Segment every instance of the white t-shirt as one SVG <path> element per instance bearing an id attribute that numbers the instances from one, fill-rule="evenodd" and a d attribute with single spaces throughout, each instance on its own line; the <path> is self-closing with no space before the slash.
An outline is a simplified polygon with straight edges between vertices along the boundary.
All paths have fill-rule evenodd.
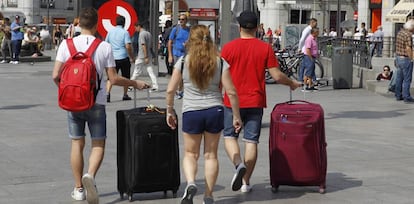
<path id="1" fill-rule="evenodd" d="M 307 27 L 306 26 L 302 32 L 298 47 L 298 50 L 303 51 L 301 52 L 305 52 L 303 50 L 305 43 L 306 38 L 311 34 L 312 27 L 309 24 Z"/>
<path id="2" fill-rule="evenodd" d="M 104 80 L 104 73 L 105 69 L 111 67 L 115 67 L 115 61 L 112 52 L 112 48 L 108 42 L 102 41 L 99 45 L 94 53 L 93 57 L 92 57 L 96 67 L 98 73 L 101 80 L 100 89 L 96 99 L 96 103 L 104 105 L 106 104 L 106 80 Z M 89 47 L 95 38 L 94 36 L 90 35 L 80 35 L 80 36 L 73 38 L 73 40 L 76 50 L 80 52 L 85 52 Z M 62 62 L 66 62 L 69 58 L 70 54 L 69 50 L 67 46 L 66 39 L 60 45 L 56 57 L 56 61 Z"/>

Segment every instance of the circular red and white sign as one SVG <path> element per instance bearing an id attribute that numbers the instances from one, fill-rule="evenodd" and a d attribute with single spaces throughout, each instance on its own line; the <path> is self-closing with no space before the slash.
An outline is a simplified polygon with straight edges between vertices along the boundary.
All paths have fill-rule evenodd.
<path id="1" fill-rule="evenodd" d="M 113 29 L 116 25 L 116 17 L 121 16 L 125 17 L 125 24 L 124 29 L 128 31 L 131 37 L 135 31 L 134 25 L 138 20 L 138 18 L 134 8 L 128 3 L 123 0 L 110 0 L 102 5 L 98 10 L 98 23 L 97 30 L 100 35 L 105 38 L 109 30 Z"/>

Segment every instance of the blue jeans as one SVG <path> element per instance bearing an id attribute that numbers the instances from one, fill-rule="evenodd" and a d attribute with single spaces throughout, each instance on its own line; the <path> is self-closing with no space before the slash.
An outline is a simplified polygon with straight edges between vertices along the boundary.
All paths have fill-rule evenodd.
<path id="1" fill-rule="evenodd" d="M 12 45 L 12 49 L 13 53 L 11 61 L 19 61 L 19 57 L 21 49 L 22 41 L 23 40 L 13 40 L 11 41 Z"/>
<path id="2" fill-rule="evenodd" d="M 381 41 L 382 42 L 377 42 L 376 44 L 377 52 L 376 56 L 382 56 L 383 42 Z"/>
<path id="3" fill-rule="evenodd" d="M 407 57 L 403 57 L 397 56 L 396 61 L 397 69 L 400 69 L 394 74 L 397 74 L 396 79 L 395 93 L 395 97 L 398 99 L 402 99 L 407 100 L 411 99 L 410 90 L 411 80 L 412 82 L 413 62 Z"/>

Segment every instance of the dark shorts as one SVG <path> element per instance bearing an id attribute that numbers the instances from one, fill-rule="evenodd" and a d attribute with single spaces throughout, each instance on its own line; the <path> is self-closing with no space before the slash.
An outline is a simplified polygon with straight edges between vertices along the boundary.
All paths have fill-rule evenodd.
<path id="1" fill-rule="evenodd" d="M 116 70 L 118 74 L 119 72 L 120 69 L 121 71 L 122 76 L 128 79 L 130 78 L 130 72 L 131 64 L 129 58 L 125 58 L 120 60 L 115 60 L 116 66 Z"/>
<path id="2" fill-rule="evenodd" d="M 183 119 L 182 131 L 191 134 L 200 134 L 204 132 L 214 133 L 212 134 L 218 133 L 223 130 L 224 124 L 224 114 L 222 106 L 217 106 L 202 110 L 183 112 Z"/>

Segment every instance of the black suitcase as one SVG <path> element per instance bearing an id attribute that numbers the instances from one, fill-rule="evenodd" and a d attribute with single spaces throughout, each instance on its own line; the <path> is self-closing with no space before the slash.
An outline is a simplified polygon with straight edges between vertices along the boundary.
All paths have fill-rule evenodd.
<path id="1" fill-rule="evenodd" d="M 165 197 L 168 190 L 172 190 L 174 198 L 177 196 L 177 192 L 180 184 L 180 171 L 178 137 L 178 129 L 172 130 L 166 123 L 165 109 L 159 108 L 153 109 L 146 107 L 140 107 L 127 110 L 120 110 L 116 112 L 117 126 L 117 151 L 118 183 L 118 190 L 122 200 L 125 193 L 128 195 L 128 198 L 131 202 L 133 198 L 133 193 L 145 193 L 163 191 Z"/>

